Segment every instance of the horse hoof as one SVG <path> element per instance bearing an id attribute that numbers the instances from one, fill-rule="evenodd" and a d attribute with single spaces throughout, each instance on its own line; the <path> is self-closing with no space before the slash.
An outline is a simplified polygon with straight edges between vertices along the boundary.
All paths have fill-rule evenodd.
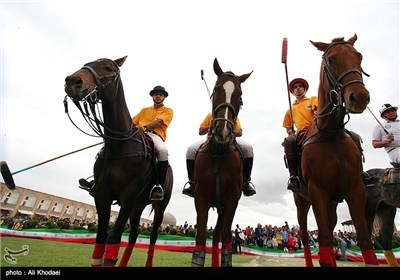
<path id="1" fill-rule="evenodd" d="M 118 260 L 109 259 L 105 259 L 103 263 L 103 267 L 114 267 L 117 261 Z"/>

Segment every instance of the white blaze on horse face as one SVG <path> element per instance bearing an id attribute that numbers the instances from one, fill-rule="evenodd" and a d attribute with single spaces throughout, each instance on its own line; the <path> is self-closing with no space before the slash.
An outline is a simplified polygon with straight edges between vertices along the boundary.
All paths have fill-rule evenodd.
<path id="1" fill-rule="evenodd" d="M 227 103 L 231 103 L 232 96 L 235 89 L 234 83 L 230 81 L 228 81 L 224 83 L 223 87 L 225 91 L 226 104 Z M 225 138 L 230 136 L 230 131 L 228 127 L 228 122 L 225 122 L 225 124 L 222 133 Z M 225 112 L 225 114 L 224 118 L 227 119 L 228 119 L 229 107 L 226 107 Z"/>

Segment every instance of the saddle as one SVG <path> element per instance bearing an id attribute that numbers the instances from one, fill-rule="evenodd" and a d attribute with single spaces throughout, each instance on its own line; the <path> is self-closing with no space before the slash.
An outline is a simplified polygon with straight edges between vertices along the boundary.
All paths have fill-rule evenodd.
<path id="1" fill-rule="evenodd" d="M 156 159 L 154 145 L 152 138 L 146 134 L 146 133 L 139 130 L 138 129 L 138 134 L 139 136 L 134 137 L 133 140 L 143 144 L 143 150 L 135 151 L 134 153 L 114 154 L 107 154 L 106 156 L 105 146 L 103 146 L 97 155 L 97 157 L 104 158 L 106 157 L 115 159 L 116 158 L 120 158 L 136 156 L 143 156 L 147 158 L 153 159 L 154 163 L 156 163 Z"/>
<path id="2" fill-rule="evenodd" d="M 395 167 L 391 168 L 387 168 L 385 172 L 384 177 L 383 184 L 399 184 L 400 182 L 400 164 L 399 164 L 392 162 L 390 163 Z"/>

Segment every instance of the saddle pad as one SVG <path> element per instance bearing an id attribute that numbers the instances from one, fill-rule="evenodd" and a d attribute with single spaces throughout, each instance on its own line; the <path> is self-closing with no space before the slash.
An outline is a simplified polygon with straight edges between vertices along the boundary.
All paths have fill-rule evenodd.
<path id="1" fill-rule="evenodd" d="M 396 184 L 400 183 L 400 168 L 387 168 L 384 177 L 384 184 Z"/>

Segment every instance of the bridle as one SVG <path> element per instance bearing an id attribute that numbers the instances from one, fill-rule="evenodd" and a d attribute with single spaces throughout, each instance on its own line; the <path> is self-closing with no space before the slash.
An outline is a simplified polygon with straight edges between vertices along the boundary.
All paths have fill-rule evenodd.
<path id="1" fill-rule="evenodd" d="M 324 73 L 328 80 L 330 85 L 329 97 L 329 101 L 322 109 L 315 113 L 314 118 L 315 125 L 318 130 L 323 130 L 326 126 L 331 116 L 336 115 L 336 117 L 343 116 L 347 115 L 347 120 L 343 123 L 342 128 L 346 125 L 350 118 L 349 113 L 345 108 L 343 93 L 345 87 L 355 83 L 361 83 L 364 87 L 364 83 L 362 77 L 363 74 L 368 77 L 371 75 L 367 74 L 361 67 L 361 72 L 359 69 L 353 68 L 348 69 L 342 72 L 337 78 L 334 76 L 329 68 L 329 63 L 326 57 L 327 52 L 334 46 L 342 44 L 352 44 L 346 41 L 342 41 L 340 42 L 335 42 L 329 45 L 322 55 L 322 64 Z M 360 79 L 351 80 L 346 83 L 342 84 L 342 80 L 350 73 L 355 73 L 359 75 Z M 328 117 L 328 119 L 322 127 L 318 126 L 317 121 L 318 118 Z M 344 111 L 344 115 L 339 113 Z M 329 108 L 331 108 L 329 112 Z"/>
<path id="2" fill-rule="evenodd" d="M 70 97 L 81 113 L 88 124 L 95 133 L 97 135 L 90 134 L 84 131 L 75 124 L 69 114 L 67 101 L 68 95 L 65 96 L 64 101 L 65 112 L 66 112 L 72 124 L 82 132 L 90 136 L 96 137 L 100 137 L 111 140 L 127 140 L 133 137 L 138 131 L 132 122 L 128 130 L 123 132 L 117 131 L 105 126 L 103 119 L 102 121 L 99 105 L 102 101 L 99 97 L 107 86 L 113 83 L 115 84 L 114 91 L 117 95 L 120 82 L 120 70 L 118 65 L 112 60 L 110 60 L 117 69 L 111 73 L 99 76 L 95 70 L 87 64 L 82 67 L 81 70 L 86 70 L 90 72 L 95 79 L 96 85 L 90 89 L 85 97 L 80 100 L 75 99 Z M 105 134 L 105 130 L 117 136 L 115 137 Z M 84 105 L 82 109 L 81 103 Z"/>
<path id="3" fill-rule="evenodd" d="M 231 128 L 230 135 L 230 142 L 232 143 L 235 138 L 233 131 L 235 126 L 238 114 L 238 110 L 236 110 L 232 103 L 228 102 L 223 102 L 219 104 L 213 109 L 212 115 L 211 132 L 212 132 L 211 136 L 215 135 L 216 133 L 216 124 L 218 121 L 222 121 L 229 124 Z M 223 108 L 227 108 L 228 110 L 232 111 L 233 116 L 233 120 L 223 117 L 217 117 L 217 112 Z M 218 84 L 218 82 L 222 77 L 226 77 L 227 76 L 236 80 L 240 83 L 239 78 L 235 75 L 228 72 L 225 73 L 218 77 L 216 84 Z M 213 105 L 214 104 L 215 96 L 215 87 L 214 90 L 211 96 L 212 100 Z M 240 99 L 240 94 L 239 97 Z M 240 111 L 240 106 L 239 109 Z"/>

